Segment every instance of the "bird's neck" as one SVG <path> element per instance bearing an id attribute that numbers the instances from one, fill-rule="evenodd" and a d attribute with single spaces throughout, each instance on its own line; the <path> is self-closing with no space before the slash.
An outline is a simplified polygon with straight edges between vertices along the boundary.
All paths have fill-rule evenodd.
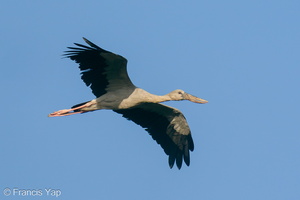
<path id="1" fill-rule="evenodd" d="M 138 95 L 143 97 L 142 101 L 152 103 L 158 103 L 168 101 L 172 100 L 171 99 L 168 94 L 164 95 L 161 96 L 152 94 L 142 89 L 138 88 L 135 91 Z"/>
<path id="2" fill-rule="evenodd" d="M 150 99 L 152 100 L 149 100 L 153 103 L 159 103 L 167 101 L 170 101 L 171 99 L 168 95 L 164 95 L 160 96 L 156 95 L 152 95 L 155 97 Z"/>

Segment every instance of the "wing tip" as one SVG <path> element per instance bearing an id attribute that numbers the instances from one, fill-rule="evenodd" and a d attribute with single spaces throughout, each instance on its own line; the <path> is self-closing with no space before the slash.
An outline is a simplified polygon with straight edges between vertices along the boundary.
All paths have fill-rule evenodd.
<path id="1" fill-rule="evenodd" d="M 99 49 L 104 50 L 102 49 L 98 46 L 93 43 L 84 37 L 82 37 L 85 42 L 92 47 L 97 49 L 99 50 L 101 50 Z"/>
<path id="2" fill-rule="evenodd" d="M 87 43 L 91 42 L 90 41 L 84 37 L 81 38 Z"/>
<path id="3" fill-rule="evenodd" d="M 174 165 L 175 161 L 175 157 L 170 155 L 169 158 L 168 162 L 169 164 L 170 169 L 172 169 Z"/>
<path id="4" fill-rule="evenodd" d="M 168 161 L 170 169 L 172 169 L 176 161 L 176 165 L 179 170 L 181 169 L 183 162 L 184 160 L 184 163 L 188 166 L 190 166 L 190 155 L 188 146 L 187 145 L 184 151 L 178 151 L 174 154 L 169 155 L 169 159 Z"/>

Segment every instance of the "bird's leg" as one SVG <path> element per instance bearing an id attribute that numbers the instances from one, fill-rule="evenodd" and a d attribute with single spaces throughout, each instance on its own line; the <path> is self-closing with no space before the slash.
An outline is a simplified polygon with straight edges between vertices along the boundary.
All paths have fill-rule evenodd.
<path id="1" fill-rule="evenodd" d="M 64 110 L 60 110 L 52 113 L 47 116 L 50 117 L 54 117 L 61 116 L 65 116 L 81 113 L 85 112 L 84 111 L 80 111 L 72 112 L 70 112 L 74 110 L 72 109 L 62 109 Z"/>
<path id="2" fill-rule="evenodd" d="M 88 107 L 94 104 L 95 103 L 89 102 L 85 104 L 80 106 L 69 109 L 65 109 L 54 112 L 49 114 L 48 117 L 66 116 L 76 114 L 87 112 L 88 111 L 74 111 L 77 110 Z M 75 112 L 72 112 L 73 111 Z"/>

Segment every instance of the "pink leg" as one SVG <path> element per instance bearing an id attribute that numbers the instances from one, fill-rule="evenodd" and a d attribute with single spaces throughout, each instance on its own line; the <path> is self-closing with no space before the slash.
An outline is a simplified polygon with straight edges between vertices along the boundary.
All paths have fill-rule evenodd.
<path id="1" fill-rule="evenodd" d="M 47 116 L 49 117 L 53 117 L 62 116 L 66 116 L 80 113 L 84 113 L 84 111 L 71 112 L 70 113 L 71 109 L 63 109 L 65 110 L 60 110 L 52 113 Z"/>
<path id="2" fill-rule="evenodd" d="M 87 112 L 85 111 L 80 111 L 70 112 L 72 111 L 87 107 L 93 104 L 94 103 L 89 102 L 85 104 L 81 106 L 80 106 L 70 109 L 65 109 L 54 112 L 49 114 L 48 117 L 66 116 L 75 114 Z"/>

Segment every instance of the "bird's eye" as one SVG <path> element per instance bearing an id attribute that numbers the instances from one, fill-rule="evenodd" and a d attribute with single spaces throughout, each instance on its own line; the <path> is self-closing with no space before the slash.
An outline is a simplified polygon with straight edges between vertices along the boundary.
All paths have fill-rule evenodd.
<path id="1" fill-rule="evenodd" d="M 180 91 L 177 93 L 182 95 L 183 93 Z"/>

